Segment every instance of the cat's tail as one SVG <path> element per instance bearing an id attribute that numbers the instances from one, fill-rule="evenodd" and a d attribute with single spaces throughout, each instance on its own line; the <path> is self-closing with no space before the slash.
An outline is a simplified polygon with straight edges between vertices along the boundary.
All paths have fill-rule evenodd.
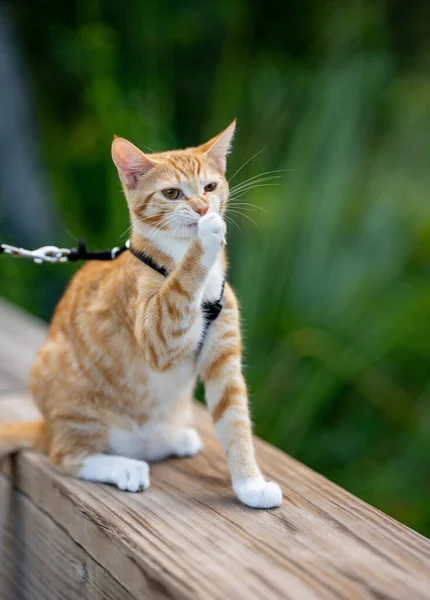
<path id="1" fill-rule="evenodd" d="M 4 456 L 22 449 L 31 448 L 43 448 L 45 444 L 46 434 L 46 428 L 44 420 L 29 422 L 20 422 L 0 424 L 0 457 Z"/>

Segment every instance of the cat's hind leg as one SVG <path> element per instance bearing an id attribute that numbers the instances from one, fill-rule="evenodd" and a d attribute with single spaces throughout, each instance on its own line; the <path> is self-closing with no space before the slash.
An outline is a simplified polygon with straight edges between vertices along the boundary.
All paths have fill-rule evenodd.
<path id="1" fill-rule="evenodd" d="M 180 457 L 191 457 L 196 455 L 203 447 L 203 443 L 195 428 L 183 426 L 179 427 L 172 427 L 171 424 L 159 423 L 152 423 L 132 432 L 115 428 L 110 431 L 109 449 L 111 453 L 123 455 L 136 459 L 141 459 L 153 462 L 159 461 L 173 456 Z"/>
<path id="2" fill-rule="evenodd" d="M 172 440 L 173 456 L 184 457 L 190 457 L 194 456 L 203 449 L 203 443 L 196 429 L 190 427 L 182 430 L 175 439 Z"/>
<path id="3" fill-rule="evenodd" d="M 49 457 L 51 461 L 60 471 L 84 480 L 115 485 L 122 490 L 133 492 L 137 492 L 148 488 L 150 484 L 149 473 L 149 465 L 144 461 L 122 456 L 105 454 L 108 449 L 108 430 L 99 421 L 90 419 L 88 417 L 79 419 L 75 416 L 67 418 L 63 417 L 50 424 L 50 438 Z"/>
<path id="4" fill-rule="evenodd" d="M 203 443 L 196 429 L 191 427 L 187 427 L 174 432 L 164 432 L 161 434 L 153 436 L 152 440 L 148 447 L 148 455 L 147 459 L 152 461 L 174 456 L 179 457 L 193 457 L 203 449 Z"/>

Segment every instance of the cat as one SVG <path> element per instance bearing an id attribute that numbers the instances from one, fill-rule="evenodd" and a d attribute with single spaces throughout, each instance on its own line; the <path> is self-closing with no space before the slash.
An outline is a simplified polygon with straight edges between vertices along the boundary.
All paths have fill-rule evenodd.
<path id="1" fill-rule="evenodd" d="M 256 462 L 245 381 L 241 369 L 241 342 L 238 305 L 233 291 L 225 279 L 227 263 L 225 251 L 226 226 L 223 217 L 230 193 L 224 171 L 235 128 L 235 121 L 220 134 L 198 147 L 146 155 L 125 138 L 114 137 L 112 154 L 130 212 L 132 231 L 129 250 L 109 262 L 90 261 L 74 276 L 56 309 L 46 341 L 37 354 L 30 376 L 32 395 L 44 418 L 35 424 L 3 426 L 0 430 L 0 449 L 9 451 L 37 445 L 47 453 L 51 462 L 63 472 L 89 481 L 108 483 L 130 492 L 145 490 L 150 484 L 148 463 L 171 456 L 192 457 L 202 449 L 203 444 L 192 424 L 193 392 L 198 376 L 204 381 L 206 402 L 228 462 L 234 493 L 243 504 L 257 508 L 271 508 L 281 505 L 282 493 L 277 483 L 265 481 Z M 217 314 L 211 320 L 206 312 L 215 306 Z"/>

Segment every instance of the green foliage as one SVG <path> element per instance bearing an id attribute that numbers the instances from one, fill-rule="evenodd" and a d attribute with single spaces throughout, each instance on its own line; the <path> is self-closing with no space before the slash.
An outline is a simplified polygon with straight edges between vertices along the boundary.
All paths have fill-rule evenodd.
<path id="1" fill-rule="evenodd" d="M 108 150 L 114 132 L 155 151 L 202 142 L 238 116 L 238 135 L 228 171 L 232 174 L 257 153 L 234 177 L 232 184 L 266 171 L 282 169 L 281 178 L 247 192 L 240 201 L 254 204 L 264 210 L 237 204 L 230 214 L 240 229 L 229 223 L 230 279 L 241 301 L 247 352 L 247 372 L 257 433 L 359 496 L 420 531 L 430 534 L 430 379 L 430 272 L 428 259 L 430 247 L 430 169 L 430 129 L 427 34 L 420 24 L 426 9 L 418 2 L 409 3 L 407 16 L 396 2 L 388 9 L 384 2 L 293 2 L 283 8 L 248 2 L 225 3 L 115 2 L 96 0 L 75 2 L 73 11 L 60 3 L 41 5 L 38 13 L 29 2 L 14 5 L 17 26 L 28 63 L 35 97 L 43 154 L 64 228 L 51 243 L 73 245 L 77 237 L 85 237 L 93 248 L 111 247 L 126 238 L 127 212 Z M 39 267 L 1 262 L 2 294 L 47 318 L 73 268 L 69 267 Z"/>

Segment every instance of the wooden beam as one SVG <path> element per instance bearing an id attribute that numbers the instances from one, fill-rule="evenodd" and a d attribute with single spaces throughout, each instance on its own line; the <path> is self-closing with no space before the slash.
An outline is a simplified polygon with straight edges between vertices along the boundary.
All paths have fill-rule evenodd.
<path id="1" fill-rule="evenodd" d="M 89 557 L 87 553 L 71 539 L 61 526 L 55 523 L 50 516 L 44 513 L 31 502 L 27 497 L 13 489 L 6 477 L 0 475 L 0 530 L 1 534 L 0 553 L 0 597 L 4 600 L 53 600 L 59 598 L 86 600 L 102 599 L 107 600 L 132 600 L 132 596 L 102 567 Z"/>
<path id="2" fill-rule="evenodd" d="M 150 490 L 140 494 L 128 494 L 108 486 L 84 482 L 61 476 L 52 469 L 44 457 L 31 452 L 22 453 L 16 460 L 13 481 L 20 493 L 35 507 L 57 524 L 67 536 L 134 598 L 221 598 L 359 599 L 363 598 L 422 599 L 430 597 L 430 541 L 368 505 L 263 441 L 257 439 L 257 453 L 264 472 L 281 484 L 285 497 L 282 508 L 272 511 L 256 511 L 239 504 L 233 495 L 224 459 L 206 411 L 199 405 L 196 409 L 197 426 L 206 445 L 201 455 L 190 459 L 174 459 L 152 466 Z M 19 394 L 1 402 L 0 419 L 7 420 L 35 412 L 28 400 Z M 11 479 L 11 466 L 4 461 L 3 472 Z M 9 324 L 14 313 L 9 310 Z"/>

